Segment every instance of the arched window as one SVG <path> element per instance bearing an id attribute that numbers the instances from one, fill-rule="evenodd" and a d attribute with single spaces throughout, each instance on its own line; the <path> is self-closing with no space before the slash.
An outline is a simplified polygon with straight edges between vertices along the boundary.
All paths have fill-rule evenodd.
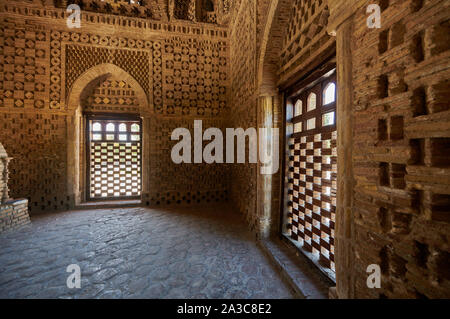
<path id="1" fill-rule="evenodd" d="M 106 126 L 106 131 L 109 132 L 115 132 L 115 124 L 113 123 L 108 123 Z"/>
<path id="2" fill-rule="evenodd" d="M 127 130 L 127 125 L 123 123 L 119 125 L 119 132 L 126 132 Z"/>
<path id="3" fill-rule="evenodd" d="M 336 98 L 336 86 L 335 84 L 331 82 L 326 87 L 323 94 L 324 101 L 324 105 L 326 105 L 335 102 Z"/>
<path id="4" fill-rule="evenodd" d="M 100 123 L 97 122 L 93 124 L 93 126 L 92 130 L 95 131 L 102 131 L 102 128 Z"/>
<path id="5" fill-rule="evenodd" d="M 308 97 L 307 104 L 307 110 L 308 112 L 316 109 L 317 105 L 317 97 L 315 93 L 311 93 Z"/>
<path id="6" fill-rule="evenodd" d="M 139 124 L 133 124 L 131 127 L 131 131 L 134 132 L 140 132 L 140 128 Z"/>
<path id="7" fill-rule="evenodd" d="M 302 115 L 303 111 L 302 109 L 303 105 L 302 101 L 300 100 L 298 100 L 295 105 L 294 114 L 294 116 L 297 116 Z"/>

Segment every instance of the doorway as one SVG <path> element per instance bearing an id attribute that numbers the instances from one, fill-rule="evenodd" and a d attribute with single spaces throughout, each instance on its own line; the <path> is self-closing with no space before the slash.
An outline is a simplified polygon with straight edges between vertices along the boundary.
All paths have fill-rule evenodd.
<path id="1" fill-rule="evenodd" d="M 92 201 L 140 199 L 142 190 L 142 120 L 138 117 L 134 116 L 86 115 L 86 122 L 86 200 Z"/>

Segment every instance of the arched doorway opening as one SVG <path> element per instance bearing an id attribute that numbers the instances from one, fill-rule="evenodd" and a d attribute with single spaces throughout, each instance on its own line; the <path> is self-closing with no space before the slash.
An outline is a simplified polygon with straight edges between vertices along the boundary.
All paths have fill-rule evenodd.
<path id="1" fill-rule="evenodd" d="M 114 64 L 100 64 L 83 73 L 75 82 L 68 96 L 67 107 L 69 113 L 68 120 L 68 143 L 67 158 L 68 162 L 67 183 L 68 189 L 75 199 L 75 205 L 94 199 L 96 200 L 134 198 L 143 199 L 148 193 L 148 167 L 145 160 L 149 153 L 149 145 L 148 132 L 150 111 L 146 93 L 140 85 L 129 73 Z"/>

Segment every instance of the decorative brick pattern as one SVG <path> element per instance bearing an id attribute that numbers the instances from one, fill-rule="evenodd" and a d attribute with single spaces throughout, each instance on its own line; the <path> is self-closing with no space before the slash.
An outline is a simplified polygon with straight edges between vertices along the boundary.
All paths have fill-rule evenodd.
<path id="1" fill-rule="evenodd" d="M 10 182 L 11 198 L 28 198 L 31 211 L 52 210 L 64 210 L 71 207 L 73 199 L 66 195 L 67 176 L 66 171 L 66 117 L 61 115 L 44 113 L 0 113 L 1 121 L 0 138 L 9 155 L 15 158 L 10 164 Z"/>
<path id="2" fill-rule="evenodd" d="M 0 108 L 34 109 L 35 108 L 39 109 L 44 108 L 48 99 L 48 73 L 47 60 L 49 55 L 49 51 L 46 32 L 35 27 L 23 25 L 17 25 L 7 20 L 3 20 L 0 24 L 0 44 L 1 48 L 0 59 Z"/>
<path id="3" fill-rule="evenodd" d="M 442 270 L 450 267 L 449 251 L 450 229 L 449 209 L 450 177 L 448 154 L 450 136 L 448 106 L 448 94 L 450 87 L 448 83 L 449 31 L 448 11 L 443 10 L 444 1 L 384 1 L 381 30 L 367 30 L 363 7 L 355 17 L 353 66 L 359 72 L 354 72 L 354 165 L 356 185 L 354 210 L 355 218 L 355 265 L 356 297 L 416 298 L 420 297 L 435 298 L 449 296 L 450 284 L 448 272 Z M 361 274 L 369 264 L 381 264 L 383 276 L 381 290 L 367 290 Z"/>
<path id="4" fill-rule="evenodd" d="M 232 29 L 230 44 L 232 55 L 230 61 L 231 90 L 233 93 L 230 97 L 230 107 L 233 111 L 231 117 L 232 127 L 245 129 L 257 126 L 256 111 L 256 97 L 254 93 L 256 89 L 256 40 L 254 36 L 256 33 L 256 7 L 254 1 L 243 0 L 236 8 L 238 14 L 234 18 Z M 232 178 L 234 186 L 231 190 L 231 195 L 233 202 L 236 207 L 246 218 L 249 223 L 251 228 L 255 230 L 259 228 L 259 219 L 256 215 L 256 197 L 257 191 L 256 186 L 257 164 L 238 164 L 232 165 Z M 245 153 L 248 154 L 248 146 Z"/>
<path id="5" fill-rule="evenodd" d="M 67 45 L 66 52 L 66 95 L 70 90 L 75 81 L 79 76 L 92 67 L 104 63 L 112 63 L 122 68 L 135 78 L 144 90 L 148 93 L 149 87 L 149 53 L 136 50 L 116 50 L 103 47 L 96 47 L 81 45 Z M 154 44 L 149 41 L 144 44 L 141 40 L 138 46 L 145 46 L 151 48 Z M 132 42 L 128 38 L 128 43 Z M 94 38 L 94 36 L 89 38 Z"/>
<path id="6" fill-rule="evenodd" d="M 326 29 L 329 15 L 327 1 L 323 0 L 295 0 L 291 10 L 290 18 L 284 38 L 280 61 L 279 77 L 283 78 L 291 75 L 290 72 L 297 70 L 298 66 L 303 64 L 320 52 L 321 47 L 324 47 L 331 38 Z"/>
<path id="7" fill-rule="evenodd" d="M 139 113 L 140 106 L 135 94 L 135 92 L 131 86 L 123 80 L 111 76 L 107 76 L 109 77 L 96 86 L 88 96 L 82 102 L 83 109 L 88 112 L 110 112 Z"/>
<path id="8" fill-rule="evenodd" d="M 90 12 L 83 11 L 82 22 L 86 25 L 83 30 L 69 30 L 65 28 L 66 10 L 35 7 L 31 10 L 26 10 L 28 3 L 1 3 L 0 24 L 0 67 L 3 71 L 0 76 L 0 139 L 10 154 L 17 159 L 11 165 L 11 196 L 28 198 L 32 213 L 51 210 L 64 210 L 74 206 L 74 197 L 67 193 L 67 145 L 68 111 L 67 100 L 76 80 L 92 67 L 105 63 L 117 65 L 135 79 L 145 92 L 151 109 L 143 110 L 137 99 L 137 88 L 111 76 L 106 77 L 88 91 L 81 102 L 83 111 L 119 113 L 152 114 L 152 124 L 149 135 L 150 153 L 144 155 L 156 170 L 150 172 L 151 196 L 145 194 L 144 203 L 161 205 L 224 201 L 228 199 L 228 178 L 217 165 L 206 166 L 175 165 L 166 171 L 162 159 L 170 162 L 170 134 L 173 129 L 193 125 L 193 115 L 198 119 L 217 118 L 211 125 L 223 127 L 222 120 L 228 112 L 228 45 L 226 28 L 173 21 L 169 24 L 152 20 L 135 19 L 121 15 L 117 16 L 94 12 L 90 1 L 88 5 Z M 173 176 L 184 176 L 188 182 L 181 186 Z M 119 31 L 114 35 L 107 32 L 108 26 L 114 26 Z M 79 153 L 82 162 L 86 155 L 81 142 Z M 15 12 L 27 20 L 11 17 L 8 12 Z M 156 128 L 166 126 L 163 136 Z M 88 25 L 93 22 L 106 28 L 100 28 Z M 161 12 L 167 9 L 166 4 L 160 4 Z M 136 28 L 132 37 L 129 33 L 130 28 Z M 151 30 L 151 36 L 141 30 Z M 18 110 L 28 111 L 19 115 Z"/>
<path id="9" fill-rule="evenodd" d="M 167 114 L 176 114 L 200 116 L 215 116 L 220 115 L 227 109 L 227 89 L 225 84 L 227 80 L 227 51 L 221 43 L 214 43 L 177 39 L 172 39 L 165 42 L 163 50 L 162 69 L 164 76 L 162 98 L 160 86 L 154 90 L 155 101 L 165 99 L 165 108 L 163 109 L 156 104 L 155 109 L 156 112 L 163 112 Z"/>
<path id="10" fill-rule="evenodd" d="M 148 205 L 185 205 L 203 203 L 210 203 L 227 201 L 229 197 L 228 188 L 229 190 L 228 166 L 224 164 L 213 164 L 209 165 L 201 164 L 174 164 L 171 159 L 171 149 L 178 141 L 171 141 L 171 135 L 173 130 L 179 127 L 183 127 L 189 129 L 193 138 L 194 136 L 193 127 L 194 121 L 190 119 L 176 120 L 169 118 L 160 118 L 151 121 L 151 136 L 153 136 L 150 147 L 151 151 L 150 157 L 160 159 L 157 161 L 150 161 L 150 196 L 148 199 Z M 224 130 L 223 121 L 219 120 L 203 119 L 203 128 L 216 127 Z"/>

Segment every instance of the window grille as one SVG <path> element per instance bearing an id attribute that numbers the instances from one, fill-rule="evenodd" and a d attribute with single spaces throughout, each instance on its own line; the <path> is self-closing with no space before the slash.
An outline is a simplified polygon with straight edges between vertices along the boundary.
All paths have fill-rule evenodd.
<path id="1" fill-rule="evenodd" d="M 337 157 L 336 144 L 337 140 L 336 121 L 336 84 L 335 75 L 332 75 L 314 86 L 288 98 L 287 115 L 288 150 L 286 183 L 287 201 L 285 227 L 287 236 L 299 247 L 310 254 L 308 256 L 319 262 L 321 266 L 335 271 L 334 256 L 334 238 L 337 180 Z"/>
<path id="2" fill-rule="evenodd" d="M 141 194 L 141 148 L 142 142 L 141 125 L 141 121 L 118 120 L 89 118 L 87 122 L 88 124 L 88 161 L 88 199 L 107 199 L 130 198 L 138 198 Z"/>

